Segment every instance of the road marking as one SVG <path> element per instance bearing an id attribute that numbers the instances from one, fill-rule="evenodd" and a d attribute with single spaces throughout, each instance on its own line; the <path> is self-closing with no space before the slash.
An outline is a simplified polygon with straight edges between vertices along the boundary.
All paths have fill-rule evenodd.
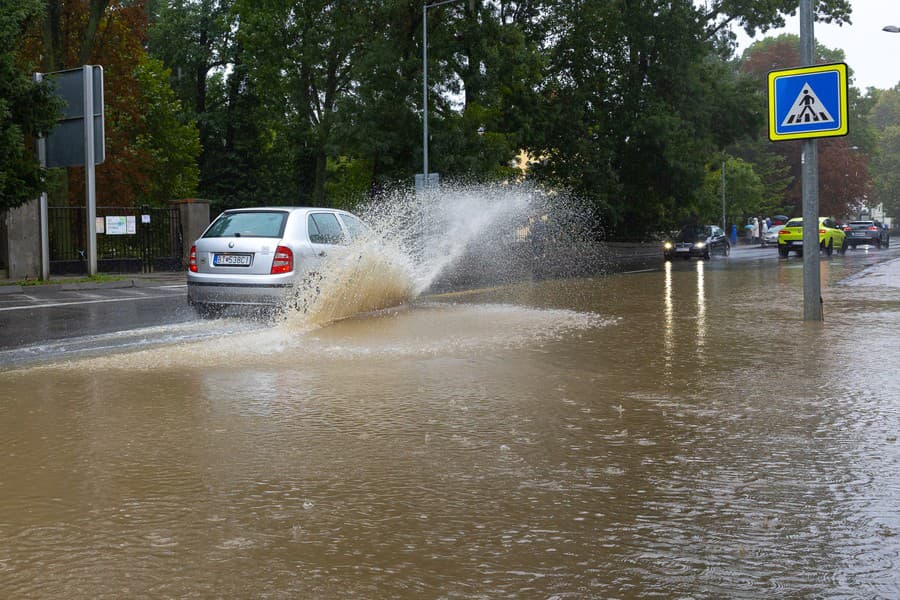
<path id="1" fill-rule="evenodd" d="M 174 297 L 174 295 L 159 295 L 157 296 L 134 297 L 122 298 L 113 298 L 94 300 L 86 300 L 66 302 L 58 302 L 46 304 L 38 304 L 10 307 L 0 307 L 0 312 L 6 312 L 20 310 L 31 310 L 45 308 L 52 308 L 77 305 L 108 303 L 152 299 Z"/>

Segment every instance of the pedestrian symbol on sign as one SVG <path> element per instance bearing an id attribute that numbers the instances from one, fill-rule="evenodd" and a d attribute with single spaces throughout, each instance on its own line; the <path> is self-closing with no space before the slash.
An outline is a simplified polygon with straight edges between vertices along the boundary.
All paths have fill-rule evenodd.
<path id="1" fill-rule="evenodd" d="M 768 118 L 769 140 L 779 141 L 848 135 L 848 124 L 847 97 L 848 93 L 847 74 L 847 65 L 842 63 L 770 71 L 768 75 Z"/>
<path id="2" fill-rule="evenodd" d="M 835 123 L 834 119 L 816 95 L 808 83 L 805 83 L 800 93 L 782 122 L 781 127 L 803 123 L 818 123 L 822 124 Z"/>

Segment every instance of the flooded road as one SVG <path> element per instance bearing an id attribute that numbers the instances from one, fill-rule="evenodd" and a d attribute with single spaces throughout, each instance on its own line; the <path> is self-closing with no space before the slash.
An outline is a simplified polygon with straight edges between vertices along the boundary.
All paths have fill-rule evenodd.
<path id="1" fill-rule="evenodd" d="M 900 374 L 900 290 L 861 266 L 859 254 L 822 260 L 826 324 L 802 323 L 801 261 L 677 262 L 659 271 L 583 279 L 540 281 L 420 298 L 410 304 L 310 329 L 289 319 L 268 327 L 243 328 L 226 319 L 205 324 L 221 334 L 126 352 L 0 369 L 0 595 L 6 598 L 237 597 L 272 598 L 643 598 L 899 597 L 900 593 Z"/>

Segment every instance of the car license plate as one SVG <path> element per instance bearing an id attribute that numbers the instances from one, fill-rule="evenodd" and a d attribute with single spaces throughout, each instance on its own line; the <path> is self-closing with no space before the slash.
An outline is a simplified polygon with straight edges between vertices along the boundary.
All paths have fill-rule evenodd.
<path id="1" fill-rule="evenodd" d="M 679 247 L 674 250 L 678 253 L 685 253 L 690 251 L 690 249 L 688 248 L 683 247 Z"/>
<path id="2" fill-rule="evenodd" d="M 852 232 L 852 236 L 857 237 L 865 237 L 868 235 L 864 232 Z"/>
<path id="3" fill-rule="evenodd" d="M 251 254 L 214 254 L 213 263 L 216 266 L 249 266 L 251 263 Z"/>
<path id="4" fill-rule="evenodd" d="M 790 242 L 790 244 L 794 246 L 801 245 L 802 247 L 803 241 L 801 240 L 795 240 Z"/>

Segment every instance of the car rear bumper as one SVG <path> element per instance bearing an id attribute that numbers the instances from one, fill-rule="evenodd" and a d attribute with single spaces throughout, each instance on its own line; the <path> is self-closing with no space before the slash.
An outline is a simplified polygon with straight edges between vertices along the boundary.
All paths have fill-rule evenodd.
<path id="1" fill-rule="evenodd" d="M 248 305 L 277 306 L 292 294 L 295 284 L 295 274 L 263 276 L 245 276 L 225 278 L 217 275 L 201 274 L 189 272 L 187 279 L 189 303 L 196 304 Z"/>
<path id="2" fill-rule="evenodd" d="M 876 236 L 872 237 L 868 236 L 847 236 L 847 240 L 848 244 L 853 245 L 862 245 L 860 244 L 874 245 L 881 242 L 880 237 Z"/>

